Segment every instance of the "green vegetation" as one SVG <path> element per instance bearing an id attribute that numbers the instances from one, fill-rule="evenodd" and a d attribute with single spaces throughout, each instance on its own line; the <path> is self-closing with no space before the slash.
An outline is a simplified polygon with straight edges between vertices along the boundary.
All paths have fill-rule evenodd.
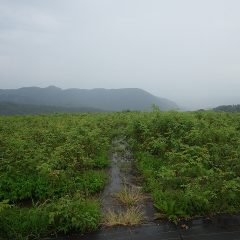
<path id="1" fill-rule="evenodd" d="M 108 153 L 112 136 L 111 129 L 113 128 L 111 115 L 97 114 L 82 114 L 80 115 L 65 115 L 13 117 L 4 117 L 0 118 L 0 196 L 0 231 L 4 237 L 11 239 L 30 239 L 54 232 L 68 232 L 72 230 L 76 230 L 81 232 L 96 229 L 100 221 L 100 207 L 97 195 L 104 187 L 108 176 L 104 170 L 109 165 Z"/>
<path id="2" fill-rule="evenodd" d="M 146 185 L 145 188 L 152 194 L 155 206 L 160 211 L 170 219 L 174 221 L 181 217 L 189 217 L 203 215 L 223 213 L 234 213 L 239 212 L 240 208 L 240 131 L 240 115 L 207 112 L 197 113 L 179 113 L 175 112 L 163 113 L 156 111 L 157 112 L 146 114 L 139 114 L 133 122 L 130 133 L 130 141 L 135 151 L 137 162 L 137 167 L 144 177 Z"/>
<path id="3" fill-rule="evenodd" d="M 99 197 L 108 179 L 106 168 L 110 165 L 108 155 L 113 138 L 121 139 L 125 136 L 135 156 L 137 169 L 144 179 L 144 189 L 151 193 L 156 207 L 161 214 L 171 220 L 176 221 L 180 218 L 222 213 L 238 213 L 240 208 L 240 114 L 206 112 L 186 113 L 169 112 L 164 113 L 156 109 L 150 113 L 130 112 L 116 113 L 42 115 L 38 116 L 0 117 L 0 229 L 1 237 L 8 239 L 37 239 L 49 234 L 64 233 L 75 231 L 82 233 L 97 229 L 102 220 Z M 107 225 L 111 225 L 117 218 L 116 214 L 112 214 Z M 123 220 L 124 224 L 132 220 Z"/>

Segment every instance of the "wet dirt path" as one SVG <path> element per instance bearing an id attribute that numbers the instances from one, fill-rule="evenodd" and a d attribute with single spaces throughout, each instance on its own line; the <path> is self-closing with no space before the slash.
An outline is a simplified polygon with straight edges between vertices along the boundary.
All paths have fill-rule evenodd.
<path id="1" fill-rule="evenodd" d="M 123 210 L 124 206 L 116 199 L 115 195 L 120 192 L 124 185 L 125 186 L 138 189 L 142 192 L 144 199 L 138 206 L 143 214 L 143 223 L 153 222 L 154 218 L 155 210 L 152 202 L 149 195 L 143 193 L 142 188 L 137 181 L 138 177 L 136 171 L 134 171 L 134 160 L 131 152 L 129 149 L 127 142 L 123 139 L 116 139 L 113 143 L 111 158 L 111 166 L 109 172 L 110 179 L 109 180 L 109 184 L 106 186 L 102 196 L 102 203 L 103 213 L 110 209 L 118 212 Z"/>

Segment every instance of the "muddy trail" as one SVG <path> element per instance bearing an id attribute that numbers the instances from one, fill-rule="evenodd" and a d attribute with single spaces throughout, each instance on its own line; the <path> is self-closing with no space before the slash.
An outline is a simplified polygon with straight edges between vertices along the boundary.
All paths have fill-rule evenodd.
<path id="1" fill-rule="evenodd" d="M 128 145 L 124 139 L 118 139 L 113 142 L 112 152 L 111 157 L 111 167 L 109 171 L 110 180 L 108 185 L 106 186 L 102 196 L 102 204 L 103 214 L 109 211 L 112 211 L 119 214 L 123 213 L 129 207 L 126 203 L 122 203 L 117 197 L 119 193 L 124 195 L 125 199 L 129 201 L 135 197 L 136 201 L 135 207 L 138 209 L 142 216 L 141 222 L 144 223 L 153 222 L 154 220 L 155 208 L 154 210 L 153 204 L 149 195 L 143 193 L 142 187 L 139 183 L 139 178 L 135 169 L 134 164 L 134 160 L 131 152 L 129 149 Z M 139 198 L 139 200 L 136 199 Z"/>

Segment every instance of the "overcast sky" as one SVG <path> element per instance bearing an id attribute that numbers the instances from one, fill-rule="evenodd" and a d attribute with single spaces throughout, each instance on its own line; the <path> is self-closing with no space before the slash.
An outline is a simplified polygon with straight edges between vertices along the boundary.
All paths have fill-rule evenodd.
<path id="1" fill-rule="evenodd" d="M 45 87 L 49 85 L 55 85 L 62 88 L 118 88 L 135 87 L 144 89 L 158 96 L 165 97 L 175 101 L 180 105 L 191 107 L 203 107 L 227 104 L 240 103 L 240 0 L 234 0 L 0 0 L 0 88 L 17 88 L 25 86 L 36 86 Z"/>

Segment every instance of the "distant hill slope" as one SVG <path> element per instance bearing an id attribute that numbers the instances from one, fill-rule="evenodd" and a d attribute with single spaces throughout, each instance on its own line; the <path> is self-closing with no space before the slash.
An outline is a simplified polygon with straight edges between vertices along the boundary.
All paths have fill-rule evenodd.
<path id="1" fill-rule="evenodd" d="M 225 105 L 219 106 L 215 108 L 213 108 L 213 112 L 214 111 L 220 112 L 218 111 L 227 112 L 240 112 L 240 104 L 236 104 L 238 105 Z"/>
<path id="2" fill-rule="evenodd" d="M 128 109 L 131 110 L 149 110 L 153 104 L 157 105 L 162 110 L 178 109 L 177 105 L 173 102 L 169 100 L 162 98 L 157 97 L 143 90 L 135 88 L 115 89 L 94 89 L 90 90 L 82 89 L 71 89 L 63 90 L 54 86 L 50 86 L 46 88 L 32 87 L 21 88 L 19 89 L 14 89 L 0 90 L 0 102 L 10 102 L 20 104 L 45 105 L 52 106 L 71 107 L 83 107 L 101 109 L 107 111 L 119 111 Z"/>
<path id="3" fill-rule="evenodd" d="M 18 115 L 37 114 L 57 113 L 69 113 L 88 112 L 102 112 L 102 110 L 93 108 L 82 107 L 76 108 L 72 108 L 57 106 L 38 105 L 26 104 L 20 104 L 8 102 L 0 102 L 0 115 Z"/>

